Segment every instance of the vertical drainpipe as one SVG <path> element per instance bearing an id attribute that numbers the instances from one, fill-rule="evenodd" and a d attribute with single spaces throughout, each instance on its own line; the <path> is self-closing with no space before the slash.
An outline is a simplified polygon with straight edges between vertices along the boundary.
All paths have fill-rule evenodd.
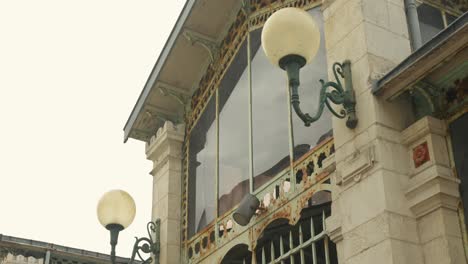
<path id="1" fill-rule="evenodd" d="M 422 45 L 422 41 L 417 10 L 416 0 L 405 0 L 405 6 L 407 17 L 407 21 L 409 30 L 410 38 L 412 45 L 413 50 L 415 50 L 419 49 Z"/>
<path id="2" fill-rule="evenodd" d="M 47 250 L 45 257 L 44 264 L 49 264 L 50 262 L 50 257 L 51 253 L 50 250 Z"/>

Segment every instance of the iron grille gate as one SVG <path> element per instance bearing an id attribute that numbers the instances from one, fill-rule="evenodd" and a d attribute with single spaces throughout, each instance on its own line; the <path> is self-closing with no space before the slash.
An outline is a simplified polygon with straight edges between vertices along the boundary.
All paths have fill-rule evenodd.
<path id="1" fill-rule="evenodd" d="M 253 263 L 264 264 L 273 264 L 277 263 L 284 264 L 337 264 L 336 248 L 334 244 L 330 242 L 326 231 L 325 218 L 328 213 L 324 210 L 317 212 L 317 208 L 309 208 L 316 212 L 306 211 L 305 214 L 313 213 L 313 216 L 302 216 L 300 222 L 294 226 L 289 226 L 287 220 L 281 219 L 270 224 L 265 230 L 263 237 L 259 239 L 255 253 L 250 253 L 246 248 L 244 254 L 236 253 L 237 257 L 234 256 L 228 259 L 224 259 L 221 263 L 226 264 L 240 263 L 247 264 Z"/>

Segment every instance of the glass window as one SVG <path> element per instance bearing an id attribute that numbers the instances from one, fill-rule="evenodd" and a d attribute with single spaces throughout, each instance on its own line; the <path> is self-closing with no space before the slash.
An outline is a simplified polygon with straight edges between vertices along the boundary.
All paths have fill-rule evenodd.
<path id="1" fill-rule="evenodd" d="M 431 39 L 444 28 L 444 24 L 441 10 L 426 4 L 422 4 L 417 7 L 418 16 L 421 34 L 422 42 L 425 43 Z"/>
<path id="2" fill-rule="evenodd" d="M 245 194 L 249 192 L 249 104 L 248 98 L 249 94 L 247 62 L 247 49 L 246 40 L 244 42 L 224 76 L 219 87 L 219 175 L 219 215 L 222 215 L 239 203 Z"/>
<path id="3" fill-rule="evenodd" d="M 216 143 L 215 108 L 215 96 L 212 96 L 199 120 L 192 130 L 190 135 L 189 154 L 188 205 L 188 238 L 200 231 L 215 219 L 215 208 L 216 204 L 215 193 L 215 183 Z"/>
<path id="4" fill-rule="evenodd" d="M 305 127 L 302 121 L 293 112 L 293 121 L 295 146 L 290 146 L 289 140 L 290 134 L 288 115 L 288 109 L 290 102 L 288 95 L 287 75 L 284 71 L 270 63 L 261 47 L 261 28 L 250 32 L 250 48 L 245 40 L 230 64 L 219 85 L 216 96 L 212 96 L 201 116 L 192 130 L 189 138 L 188 221 L 188 237 L 190 238 L 211 223 L 218 216 L 225 214 L 239 203 L 249 191 L 251 170 L 254 178 L 253 185 L 257 189 L 290 166 L 289 152 L 292 147 L 296 159 L 301 157 L 322 140 L 331 135 L 331 120 L 329 111 L 325 110 L 321 118 L 309 127 Z M 322 35 L 321 46 L 315 60 L 301 70 L 301 83 L 300 94 L 303 110 L 314 114 L 317 108 L 320 85 L 319 79 L 327 79 L 327 65 L 323 32 L 323 21 L 319 7 L 309 11 L 318 24 Z M 249 114 L 252 113 L 252 138 L 250 138 Z M 250 59 L 251 75 L 251 87 L 249 83 L 248 59 Z M 216 197 L 216 177 L 218 177 L 218 197 Z M 252 105 L 248 104 L 250 91 L 252 95 Z M 250 161 L 250 146 L 254 152 Z M 248 58 L 248 48 L 252 57 Z M 216 123 L 216 111 L 218 111 L 218 119 Z M 218 174 L 215 172 L 218 165 Z"/>
<path id="5" fill-rule="evenodd" d="M 268 60 L 261 46 L 261 29 L 251 32 L 252 68 L 253 120 L 253 131 L 254 187 L 258 188 L 290 165 L 289 150 L 288 104 L 290 103 L 287 91 L 287 77 L 285 72 L 279 68 L 272 65 Z M 320 87 L 319 79 L 327 80 L 327 65 L 324 39 L 322 14 L 320 8 L 314 8 L 309 11 L 321 30 L 321 45 L 317 55 L 312 62 L 301 69 L 301 85 L 299 89 L 303 110 L 314 114 L 318 107 Z M 323 116 L 309 127 L 305 127 L 303 121 L 293 112 L 294 141 L 295 145 L 293 151 L 295 159 L 299 158 L 324 139 L 331 135 L 331 114 L 328 110 L 324 110 Z"/>
<path id="6" fill-rule="evenodd" d="M 301 69 L 300 76 L 301 83 L 299 88 L 300 104 L 303 112 L 308 113 L 312 116 L 317 112 L 319 101 L 319 97 L 321 85 L 319 81 L 321 79 L 327 82 L 328 76 L 328 72 L 325 43 L 325 38 L 323 30 L 323 18 L 320 8 L 315 8 L 308 11 L 315 21 L 320 29 L 321 36 L 320 47 L 316 56 L 312 61 Z M 306 127 L 301 119 L 293 112 L 294 144 L 294 159 L 296 160 L 302 156 L 319 143 L 332 135 L 332 123 L 331 114 L 326 106 L 320 119 L 312 123 L 310 127 Z"/>
<path id="7" fill-rule="evenodd" d="M 279 68 L 272 65 L 267 58 L 261 46 L 261 28 L 251 32 L 251 50 L 252 58 L 251 62 L 252 78 L 252 108 L 253 130 L 253 157 L 254 187 L 255 189 L 267 182 L 283 170 L 288 167 L 290 163 L 289 156 L 289 139 L 288 116 L 288 107 L 289 101 L 287 93 L 287 78 L 285 72 Z"/>

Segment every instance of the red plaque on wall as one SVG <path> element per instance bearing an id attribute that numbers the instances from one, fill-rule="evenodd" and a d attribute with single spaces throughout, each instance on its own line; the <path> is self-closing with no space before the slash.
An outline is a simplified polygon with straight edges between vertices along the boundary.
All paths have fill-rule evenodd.
<path id="1" fill-rule="evenodd" d="M 427 142 L 425 142 L 417 146 L 413 149 L 413 159 L 415 168 L 417 168 L 425 163 L 430 160 L 430 157 Z"/>

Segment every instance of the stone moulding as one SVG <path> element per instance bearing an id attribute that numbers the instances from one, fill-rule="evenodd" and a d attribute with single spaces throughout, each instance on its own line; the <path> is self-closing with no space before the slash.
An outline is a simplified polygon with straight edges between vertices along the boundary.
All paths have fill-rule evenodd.
<path id="1" fill-rule="evenodd" d="M 344 165 L 343 165 L 337 178 L 337 184 L 340 185 L 347 186 L 353 182 L 359 182 L 362 178 L 364 174 L 374 166 L 375 161 L 375 157 L 374 146 L 372 145 L 361 150 L 358 150 L 350 157 L 344 161 Z"/>
<path id="2" fill-rule="evenodd" d="M 460 196 L 458 188 L 461 181 L 453 175 L 448 159 L 449 154 L 445 139 L 447 131 L 445 121 L 428 116 L 419 120 L 402 132 L 404 142 L 408 149 L 408 158 L 416 158 L 410 171 L 408 187 L 405 194 L 409 202 L 410 208 L 418 219 L 440 208 L 444 208 L 457 211 Z M 417 151 L 423 147 L 425 151 Z"/>

